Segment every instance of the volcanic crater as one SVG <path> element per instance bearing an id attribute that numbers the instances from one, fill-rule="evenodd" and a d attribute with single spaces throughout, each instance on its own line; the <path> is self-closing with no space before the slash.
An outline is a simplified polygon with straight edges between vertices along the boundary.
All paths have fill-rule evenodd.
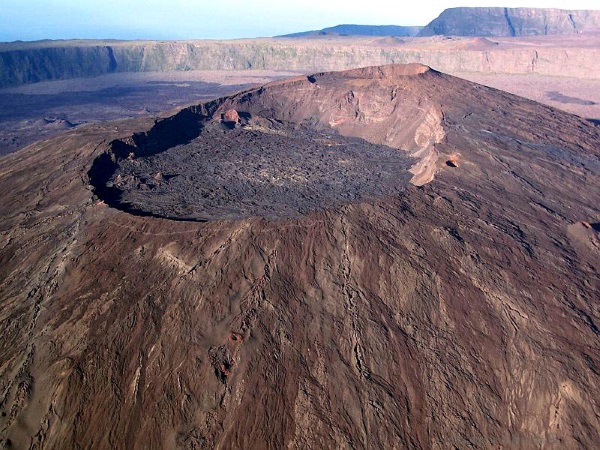
<path id="1" fill-rule="evenodd" d="M 278 82 L 185 110 L 173 117 L 159 122 L 147 133 L 112 143 L 110 151 L 97 158 L 90 172 L 90 180 L 98 196 L 109 205 L 137 215 L 193 221 L 262 217 L 270 219 L 295 217 L 312 211 L 332 208 L 339 205 L 399 193 L 411 182 L 419 186 L 431 180 L 437 155 L 434 147 L 444 136 L 440 121 L 441 115 L 427 98 L 397 84 L 398 78 L 413 78 L 432 71 L 426 66 L 413 64 L 347 71 L 343 83 L 335 73 L 320 74 Z"/>
<path id="2" fill-rule="evenodd" d="M 288 124 L 270 123 L 268 127 L 251 125 L 230 129 L 213 124 L 203 128 L 199 137 L 187 144 L 177 146 L 153 156 L 137 158 L 125 158 L 120 161 L 108 185 L 119 190 L 119 207 L 155 216 L 185 220 L 235 219 L 258 216 L 271 219 L 294 216 L 316 210 L 371 197 L 397 193 L 410 181 L 410 159 L 398 150 L 382 145 L 371 144 L 359 138 L 345 137 L 331 130 L 316 130 L 306 126 L 295 126 Z"/>
<path id="3" fill-rule="evenodd" d="M 444 449 L 449 448 L 596 448 L 600 438 L 600 315 L 599 311 L 600 251 L 600 129 L 584 119 L 512 95 L 414 65 L 377 67 L 315 75 L 274 83 L 185 109 L 155 123 L 145 118 L 71 131 L 0 159 L 0 332 L 4 338 L 1 348 L 0 440 L 18 448 L 356 448 Z M 250 215 L 282 219 L 209 220 Z M 98 197 L 115 209 L 93 201 L 89 183 Z M 268 201 L 258 202 L 260 188 Z"/>

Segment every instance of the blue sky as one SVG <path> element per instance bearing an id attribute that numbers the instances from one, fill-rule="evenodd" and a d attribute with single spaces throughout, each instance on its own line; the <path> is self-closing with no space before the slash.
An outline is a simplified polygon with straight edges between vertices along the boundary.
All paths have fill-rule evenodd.
<path id="1" fill-rule="evenodd" d="M 411 25 L 425 25 L 447 7 L 462 6 L 552 7 L 566 9 L 600 9 L 600 3 L 596 0 L 506 0 L 502 1 L 470 0 L 455 1 L 451 0 L 420 0 L 409 2 L 398 0 L 305 0 L 299 1 L 277 0 L 84 0 L 0 0 L 0 41 L 81 38 L 150 39 L 221 39 L 268 36 L 322 28 L 344 23 Z"/>

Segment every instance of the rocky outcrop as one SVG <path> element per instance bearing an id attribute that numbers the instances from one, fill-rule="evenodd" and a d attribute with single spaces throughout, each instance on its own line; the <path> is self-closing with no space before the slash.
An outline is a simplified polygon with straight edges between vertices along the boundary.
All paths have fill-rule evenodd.
<path id="1" fill-rule="evenodd" d="M 510 8 L 458 7 L 444 10 L 439 16 L 420 31 L 418 36 L 444 35 L 449 36 L 519 36 L 552 35 L 587 33 L 600 33 L 600 11 L 592 10 L 569 10 L 526 8 Z"/>
<path id="2" fill-rule="evenodd" d="M 223 122 L 227 124 L 233 124 L 233 125 L 237 124 L 240 120 L 240 118 L 238 112 L 234 109 L 229 109 L 223 113 L 222 118 Z"/>

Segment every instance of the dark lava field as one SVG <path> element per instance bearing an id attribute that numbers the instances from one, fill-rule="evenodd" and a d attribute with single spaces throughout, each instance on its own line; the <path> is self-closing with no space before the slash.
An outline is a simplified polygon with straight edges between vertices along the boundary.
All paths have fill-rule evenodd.
<path id="1" fill-rule="evenodd" d="M 393 194 L 398 194 L 409 181 L 411 176 L 408 170 L 413 160 L 403 152 L 384 145 L 373 144 L 359 138 L 343 136 L 331 129 L 316 129 L 306 126 L 265 121 L 265 125 L 241 125 L 234 126 L 213 122 L 204 127 L 199 137 L 189 143 L 176 146 L 156 155 L 122 159 L 107 186 L 120 190 L 118 201 L 121 207 L 141 214 L 175 219 L 196 220 L 237 219 L 256 216 L 272 219 L 298 216 L 313 211 L 331 208 L 346 203 Z"/>

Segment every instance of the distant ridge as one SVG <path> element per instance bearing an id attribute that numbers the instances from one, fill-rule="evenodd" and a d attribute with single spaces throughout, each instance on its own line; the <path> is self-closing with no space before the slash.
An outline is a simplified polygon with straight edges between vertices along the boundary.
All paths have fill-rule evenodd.
<path id="1" fill-rule="evenodd" d="M 419 32 L 417 36 L 431 36 L 435 35 L 456 36 L 496 36 L 500 37 L 513 36 L 555 35 L 587 33 L 600 33 L 600 10 L 568 10 L 535 8 L 465 7 L 445 9 L 440 15 Z"/>
<path id="2" fill-rule="evenodd" d="M 316 30 L 294 33 L 276 37 L 294 38 L 299 37 L 322 36 L 328 35 L 341 36 L 382 36 L 405 37 L 415 37 L 423 27 L 419 26 L 374 25 L 366 25 L 343 24 L 318 30 Z"/>
<path id="3" fill-rule="evenodd" d="M 561 42 L 560 38 L 541 42 L 496 44 L 484 39 L 414 39 L 398 37 L 379 37 L 357 36 L 351 38 L 307 37 L 304 44 L 298 46 L 298 39 L 278 38 L 225 41 L 81 41 L 55 41 L 0 44 L 0 88 L 45 81 L 98 76 L 111 73 L 158 72 L 191 70 L 225 70 L 324 71 L 396 63 L 421 62 L 442 71 L 520 74 L 535 72 L 541 75 L 558 75 L 592 79 L 599 79 L 600 44 L 595 36 L 584 44 L 575 34 L 575 43 Z M 506 60 L 506 49 L 511 49 L 511 63 Z M 544 64 L 533 64 L 538 58 Z"/>

